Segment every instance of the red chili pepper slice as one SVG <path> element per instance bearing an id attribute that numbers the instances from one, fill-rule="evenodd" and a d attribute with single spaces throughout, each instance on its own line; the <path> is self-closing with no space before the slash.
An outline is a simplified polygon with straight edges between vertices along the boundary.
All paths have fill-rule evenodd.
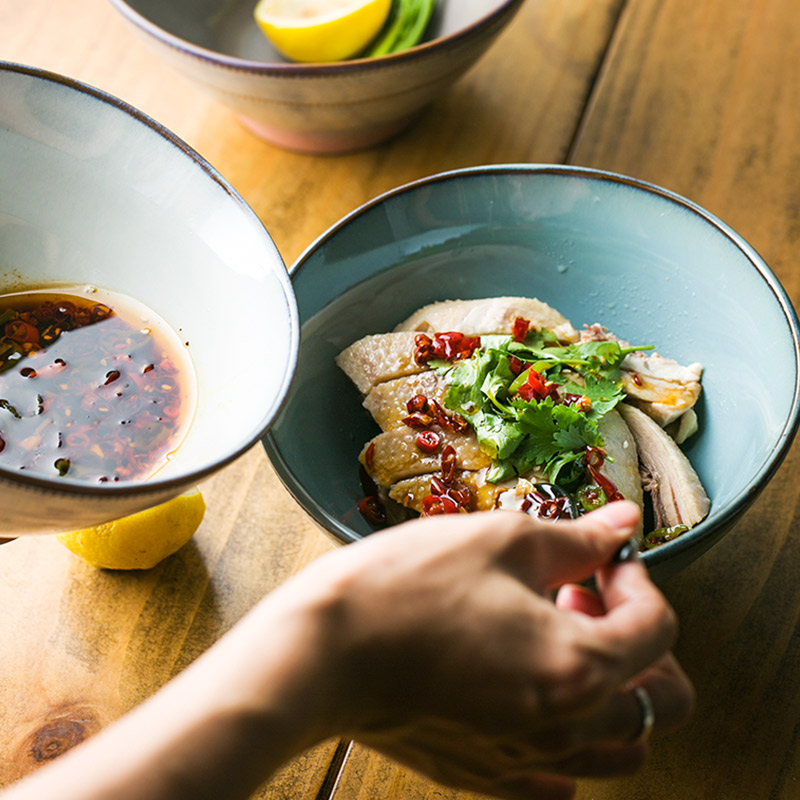
<path id="1" fill-rule="evenodd" d="M 441 436 L 437 433 L 431 430 L 427 430 L 420 433 L 416 438 L 416 446 L 422 451 L 426 453 L 432 453 L 436 451 L 441 443 Z"/>
<path id="2" fill-rule="evenodd" d="M 385 509 L 378 498 L 374 496 L 370 496 L 362 499 L 358 504 L 358 510 L 367 521 L 371 524 L 376 525 L 385 523 L 387 518 Z"/>

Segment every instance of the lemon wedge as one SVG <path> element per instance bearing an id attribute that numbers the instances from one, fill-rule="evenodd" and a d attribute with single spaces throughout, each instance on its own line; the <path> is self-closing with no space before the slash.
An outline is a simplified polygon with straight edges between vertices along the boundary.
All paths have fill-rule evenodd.
<path id="1" fill-rule="evenodd" d="M 340 61 L 354 56 L 364 49 L 378 34 L 389 16 L 392 0 L 260 0 L 254 11 L 255 19 L 264 34 L 283 55 L 294 61 L 310 63 L 322 63 Z"/>
<path id="2" fill-rule="evenodd" d="M 64 546 L 94 567 L 121 570 L 150 569 L 174 553 L 190 540 L 202 522 L 206 507 L 200 489 L 193 489 L 158 506 L 97 526 L 55 536 Z"/>

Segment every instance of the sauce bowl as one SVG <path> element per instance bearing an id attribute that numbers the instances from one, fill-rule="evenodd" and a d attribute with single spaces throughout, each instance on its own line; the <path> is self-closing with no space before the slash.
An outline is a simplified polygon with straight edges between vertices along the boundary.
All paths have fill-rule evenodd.
<path id="1" fill-rule="evenodd" d="M 30 288 L 61 285 L 89 285 L 130 296 L 158 314 L 178 333 L 196 371 L 197 403 L 188 434 L 168 464 L 149 480 L 98 484 L 62 477 L 43 477 L 0 465 L 0 536 L 66 531 L 104 522 L 156 505 L 196 485 L 257 443 L 279 410 L 295 368 L 300 328 L 292 288 L 278 250 L 257 216 L 218 173 L 193 150 L 160 125 L 114 97 L 64 77 L 25 66 L 0 63 L 0 260 L 0 292 L 5 294 Z"/>

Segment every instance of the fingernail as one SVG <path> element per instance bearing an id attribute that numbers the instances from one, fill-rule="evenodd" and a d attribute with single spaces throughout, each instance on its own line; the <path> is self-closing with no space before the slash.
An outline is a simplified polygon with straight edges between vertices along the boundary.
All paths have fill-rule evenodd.
<path id="1" fill-rule="evenodd" d="M 635 560 L 639 555 L 637 543 L 635 539 L 630 539 L 622 545 L 610 559 L 610 564 L 619 564 Z"/>

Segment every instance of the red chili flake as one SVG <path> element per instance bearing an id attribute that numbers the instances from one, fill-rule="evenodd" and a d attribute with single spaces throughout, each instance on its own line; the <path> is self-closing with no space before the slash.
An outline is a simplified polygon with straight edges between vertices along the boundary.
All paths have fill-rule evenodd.
<path id="1" fill-rule="evenodd" d="M 436 495 L 440 495 L 445 494 L 449 487 L 447 485 L 439 476 L 434 476 L 431 480 L 430 488 L 431 494 Z"/>
<path id="2" fill-rule="evenodd" d="M 530 321 L 521 317 L 517 317 L 514 321 L 512 327 L 512 336 L 515 341 L 523 343 L 528 334 L 530 326 Z"/>
<path id="3" fill-rule="evenodd" d="M 530 368 L 526 382 L 521 385 L 518 390 L 518 395 L 527 401 L 535 400 L 540 401 L 552 396 L 554 401 L 558 401 L 559 397 L 557 389 L 557 384 L 546 380 L 546 378 L 537 371 Z"/>
<path id="4" fill-rule="evenodd" d="M 573 393 L 565 393 L 562 399 L 563 404 L 569 406 L 575 406 L 578 411 L 586 413 L 591 410 L 592 406 L 591 400 L 586 396 Z"/>
<path id="5" fill-rule="evenodd" d="M 369 496 L 362 499 L 358 504 L 358 509 L 361 514 L 370 524 L 377 525 L 385 523 L 387 518 L 385 509 L 378 498 L 374 496 Z"/>
<path id="6" fill-rule="evenodd" d="M 450 416 L 449 425 L 455 432 L 464 433 L 470 428 L 468 421 L 462 416 L 458 414 L 455 414 Z"/>
<path id="7" fill-rule="evenodd" d="M 374 465 L 375 443 L 371 442 L 368 446 L 365 455 L 365 463 L 366 469 L 370 472 L 372 472 Z"/>
<path id="8" fill-rule="evenodd" d="M 425 334 L 419 334 L 414 338 L 415 345 L 414 358 L 417 363 L 422 366 L 426 365 L 433 356 L 433 343 L 431 338 Z"/>
<path id="9" fill-rule="evenodd" d="M 427 430 L 420 433 L 416 438 L 416 444 L 419 449 L 426 453 L 432 453 L 437 450 L 441 443 L 441 436 L 437 433 L 431 430 Z"/>
<path id="10" fill-rule="evenodd" d="M 416 411 L 402 419 L 403 423 L 409 427 L 416 428 L 428 428 L 434 421 L 433 417 L 420 411 Z"/>
<path id="11" fill-rule="evenodd" d="M 426 365 L 433 357 L 448 361 L 452 361 L 469 358 L 480 345 L 480 336 L 469 336 L 457 331 L 435 333 L 433 339 L 425 334 L 418 334 L 415 338 L 415 348 L 414 357 L 416 362 L 421 365 Z"/>
<path id="12" fill-rule="evenodd" d="M 112 383 L 120 378 L 121 374 L 119 370 L 111 370 L 105 375 L 106 381 L 105 379 L 104 385 L 108 385 Z"/>
<path id="13" fill-rule="evenodd" d="M 154 364 L 150 364 L 145 366 L 142 370 L 142 374 L 145 374 L 152 371 L 154 368 Z"/>
<path id="14" fill-rule="evenodd" d="M 428 398 L 423 394 L 418 394 L 411 398 L 406 404 L 407 410 L 411 413 L 422 412 L 426 411 L 428 404 Z"/>
<path id="15" fill-rule="evenodd" d="M 36 378 L 38 373 L 34 369 L 29 367 L 25 367 L 20 370 L 20 376 L 27 378 Z"/>
<path id="16" fill-rule="evenodd" d="M 586 458 L 587 466 L 598 468 L 598 469 L 602 467 L 605 461 L 605 454 L 603 450 L 597 447 L 591 446 L 586 447 Z"/>
<path id="17" fill-rule="evenodd" d="M 440 473 L 442 480 L 451 484 L 454 479 L 456 466 L 456 452 L 452 445 L 448 445 L 443 448 L 440 462 L 441 466 Z"/>
<path id="18" fill-rule="evenodd" d="M 606 496 L 608 502 L 618 501 L 624 499 L 623 495 L 619 491 L 615 484 L 599 471 L 605 460 L 605 455 L 601 449 L 589 446 L 586 451 L 587 468 L 593 479 L 602 489 Z"/>
<path id="19" fill-rule="evenodd" d="M 448 427 L 449 423 L 449 417 L 440 404 L 434 399 L 429 399 L 428 412 L 441 427 Z"/>
<path id="20" fill-rule="evenodd" d="M 472 499 L 472 493 L 468 486 L 462 486 L 452 488 L 448 491 L 448 495 L 462 507 L 466 508 L 470 503 Z"/>
<path id="21" fill-rule="evenodd" d="M 5 336 L 9 339 L 19 344 L 29 343 L 38 344 L 40 340 L 38 328 L 28 322 L 18 318 L 7 323 L 5 327 Z"/>
<path id="22" fill-rule="evenodd" d="M 1 452 L 5 449 L 6 443 L 3 437 L 1 435 L 0 438 L 0 452 Z"/>
<path id="23" fill-rule="evenodd" d="M 637 372 L 631 373 L 631 378 L 634 384 L 640 387 L 643 386 L 643 381 L 641 377 Z"/>
<path id="24" fill-rule="evenodd" d="M 511 355 L 509 357 L 509 367 L 511 371 L 514 375 L 518 375 L 526 369 L 531 366 L 529 362 L 523 361 L 515 356 Z"/>
<path id="25" fill-rule="evenodd" d="M 435 495 L 428 495 L 422 499 L 422 509 L 421 516 L 425 517 L 459 512 L 459 506 L 453 499 L 446 495 L 437 496 Z"/>

